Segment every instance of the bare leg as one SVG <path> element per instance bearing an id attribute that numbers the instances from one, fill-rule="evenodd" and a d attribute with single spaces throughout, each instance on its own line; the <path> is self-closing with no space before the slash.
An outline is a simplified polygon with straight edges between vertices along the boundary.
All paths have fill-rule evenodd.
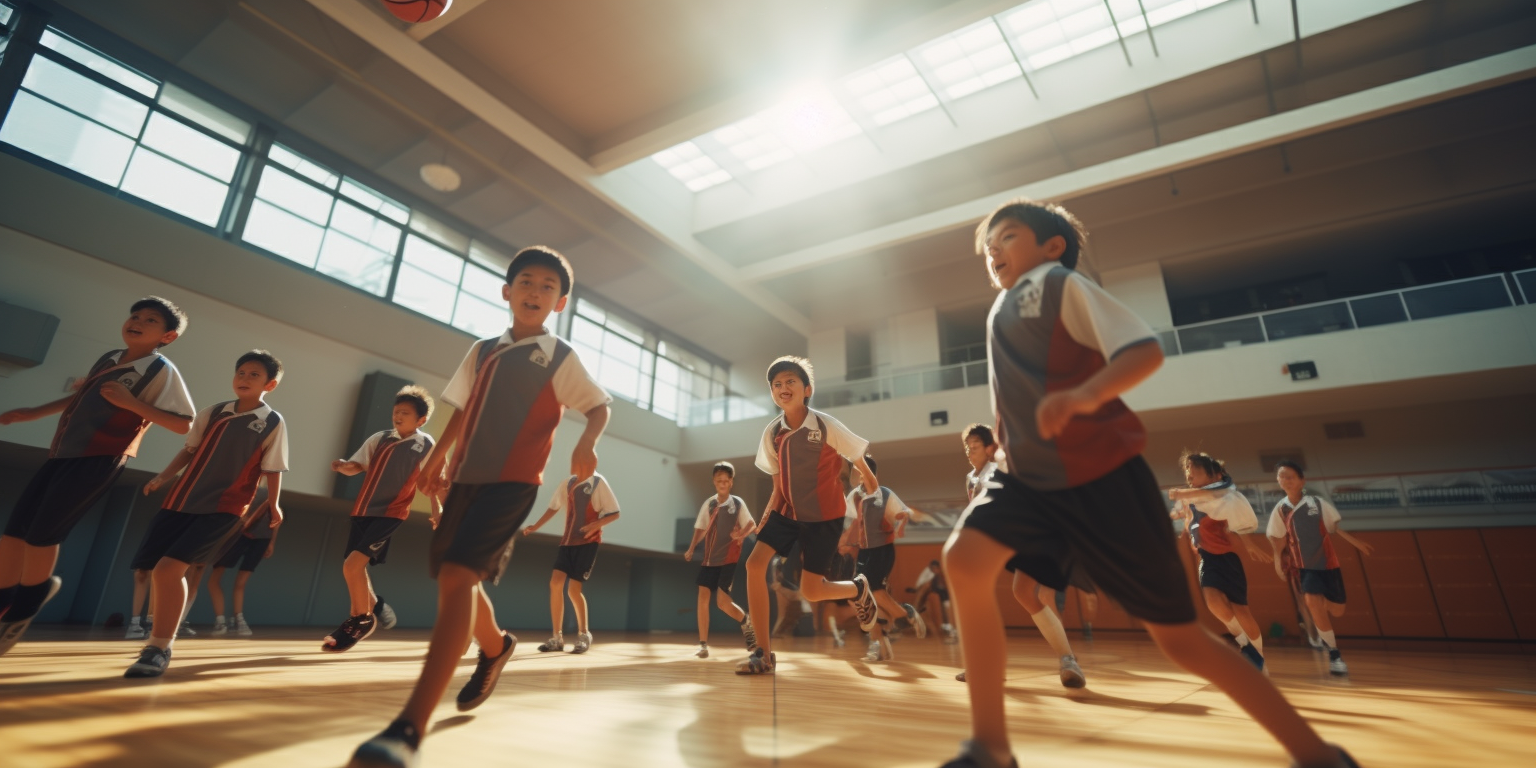
<path id="1" fill-rule="evenodd" d="M 472 630 L 475 642 L 490 656 L 499 656 L 504 649 L 503 631 L 496 622 L 493 606 L 481 583 L 477 583 L 474 589 L 476 606 Z"/>
<path id="2" fill-rule="evenodd" d="M 211 570 L 208 583 L 209 593 L 216 617 L 226 617 L 225 611 L 226 603 L 221 581 L 225 572 L 225 568 L 216 567 Z"/>
<path id="3" fill-rule="evenodd" d="M 568 582 L 570 597 L 576 617 L 579 633 L 586 634 L 589 630 L 587 604 L 583 592 L 583 582 L 572 579 Z"/>
<path id="4" fill-rule="evenodd" d="M 180 622 L 175 618 L 184 615 L 188 592 L 186 577 L 190 564 L 163 556 L 152 572 L 152 579 L 156 605 L 161 619 L 152 626 L 149 644 L 164 649 L 170 649 Z"/>
<path id="5" fill-rule="evenodd" d="M 199 586 L 206 568 L 206 564 L 190 564 L 186 574 L 188 589 L 186 600 L 180 615 L 182 621 L 185 621 L 198 593 Z"/>
<path id="6" fill-rule="evenodd" d="M 697 624 L 699 643 L 706 643 L 708 639 L 710 619 L 709 615 L 710 589 L 705 587 L 698 587 L 697 604 Z"/>
<path id="7" fill-rule="evenodd" d="M 1322 595 L 1314 594 L 1304 594 L 1304 600 L 1309 614 L 1319 633 L 1333 632 L 1331 616 L 1326 599 Z"/>
<path id="8" fill-rule="evenodd" d="M 243 615 L 243 609 L 244 599 L 248 582 L 252 575 L 251 571 L 241 570 L 237 572 L 233 596 L 233 607 L 236 615 Z"/>
<path id="9" fill-rule="evenodd" d="M 21 538 L 10 536 L 0 536 L 0 589 L 19 585 L 32 586 L 43 583 L 52 575 L 59 551 L 60 545 L 38 547 L 27 544 Z"/>
<path id="10" fill-rule="evenodd" d="M 1083 592 L 1079 589 L 1080 601 L 1080 608 L 1083 621 L 1090 624 L 1097 619 L 1098 599 L 1098 595 L 1095 593 Z"/>
<path id="11" fill-rule="evenodd" d="M 376 602 L 367 570 L 370 557 L 360 552 L 354 551 L 349 553 L 343 564 L 343 571 L 349 598 L 349 616 L 357 616 L 371 613 Z"/>
<path id="12" fill-rule="evenodd" d="M 443 563 L 438 576 L 439 603 L 426 658 L 419 678 L 399 718 L 408 721 L 422 734 L 426 734 L 429 717 L 447 688 L 470 637 L 477 606 L 476 588 L 481 579 L 478 573 L 456 563 Z"/>
<path id="13" fill-rule="evenodd" d="M 801 592 L 805 599 L 814 602 L 839 599 L 850 599 L 856 597 L 858 593 L 858 588 L 853 581 L 830 581 L 823 575 L 814 574 L 807 571 L 802 574 Z"/>
<path id="14" fill-rule="evenodd" d="M 552 635 L 558 636 L 562 634 L 563 624 L 566 574 L 560 571 L 553 571 L 550 583 L 550 609 L 552 628 Z"/>
<path id="15" fill-rule="evenodd" d="M 137 618 L 142 614 L 149 596 L 150 589 L 151 571 L 147 570 L 134 570 L 133 575 L 134 583 L 133 587 L 132 608 L 130 619 Z M 150 613 L 153 613 L 152 606 L 150 606 Z"/>
<path id="16" fill-rule="evenodd" d="M 752 551 L 747 560 L 746 568 L 749 611 L 757 631 L 757 641 L 765 656 L 771 652 L 772 634 L 767 618 L 770 614 L 768 588 L 766 577 L 769 563 L 774 554 L 771 547 L 759 543 Z"/>
<path id="17" fill-rule="evenodd" d="M 739 623 L 745 620 L 746 614 L 744 610 L 732 600 L 730 595 L 727 591 L 719 590 L 716 595 L 716 603 L 720 610 Z"/>
<path id="18" fill-rule="evenodd" d="M 1006 637 L 994 587 L 997 577 L 1014 551 L 976 530 L 962 528 L 952 534 L 944 549 L 944 568 L 949 579 L 958 623 L 970 702 L 973 742 L 988 751 L 999 765 L 1009 765 L 1013 761 L 1006 725 L 1003 690 L 1006 671 Z"/>

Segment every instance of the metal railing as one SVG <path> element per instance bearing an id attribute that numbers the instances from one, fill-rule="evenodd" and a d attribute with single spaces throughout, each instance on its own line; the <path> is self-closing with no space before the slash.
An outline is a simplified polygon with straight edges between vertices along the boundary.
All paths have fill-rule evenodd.
<path id="1" fill-rule="evenodd" d="M 984 385 L 988 383 L 987 363 L 983 360 L 918 370 L 885 374 L 865 379 L 826 384 L 816 388 L 813 404 L 818 407 L 835 407 L 870 402 Z"/>
<path id="2" fill-rule="evenodd" d="M 1536 467 L 1330 478 L 1308 478 L 1307 494 L 1328 498 L 1340 511 L 1406 511 L 1410 514 L 1439 514 L 1435 508 L 1477 506 L 1490 507 L 1493 513 L 1498 506 L 1536 504 Z M 1262 519 L 1286 495 L 1274 483 L 1238 483 L 1238 487 Z"/>

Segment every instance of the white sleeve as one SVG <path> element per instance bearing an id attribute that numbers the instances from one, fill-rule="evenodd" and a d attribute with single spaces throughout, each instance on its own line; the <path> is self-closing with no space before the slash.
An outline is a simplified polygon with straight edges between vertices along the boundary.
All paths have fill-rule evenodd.
<path id="1" fill-rule="evenodd" d="M 1156 340 L 1156 336 L 1146 322 L 1096 284 L 1077 273 L 1069 275 L 1063 287 L 1061 316 L 1064 327 L 1073 340 L 1086 347 L 1099 350 L 1106 361 L 1111 360 L 1123 350 L 1138 343 Z"/>
<path id="2" fill-rule="evenodd" d="M 897 494 L 893 491 L 886 503 L 886 508 L 885 517 L 889 520 L 895 515 L 904 512 L 910 512 L 910 508 L 901 500 Z"/>
<path id="3" fill-rule="evenodd" d="M 694 530 L 706 530 L 709 522 L 709 503 L 710 499 L 706 499 L 701 505 L 695 521 Z"/>
<path id="4" fill-rule="evenodd" d="M 559 512 L 564 510 L 566 506 L 566 498 L 569 492 L 571 477 L 564 478 L 557 486 L 548 506 L 548 510 Z"/>
<path id="5" fill-rule="evenodd" d="M 621 512 L 620 507 L 615 494 L 611 486 L 605 478 L 599 475 L 592 494 L 594 510 L 601 515 Z"/>
<path id="6" fill-rule="evenodd" d="M 348 460 L 348 461 L 360 464 L 366 470 L 370 467 L 371 457 L 385 434 L 384 432 L 377 432 L 368 438 L 363 444 Z"/>
<path id="7" fill-rule="evenodd" d="M 284 472 L 288 470 L 288 443 L 286 431 L 286 419 L 279 418 L 277 426 L 264 442 L 261 468 L 263 472 Z"/>
<path id="8" fill-rule="evenodd" d="M 735 503 L 739 504 L 739 509 L 737 527 L 747 529 L 755 527 L 756 522 L 744 500 L 735 496 Z"/>
<path id="9" fill-rule="evenodd" d="M 1253 533 L 1257 528 L 1257 517 L 1245 496 L 1234 488 L 1227 488 L 1224 493 L 1206 505 L 1202 505 L 1202 511 L 1214 519 L 1225 520 L 1231 532 L 1239 534 Z"/>
<path id="10" fill-rule="evenodd" d="M 438 400 L 456 409 L 462 409 L 467 402 L 472 390 L 476 373 L 475 365 L 481 345 L 488 342 L 481 340 L 472 344 L 469 350 L 446 387 L 439 395 Z"/>
<path id="11" fill-rule="evenodd" d="M 824 414 L 816 414 L 821 419 L 825 432 L 826 443 L 846 459 L 851 462 L 856 462 L 864 457 L 869 445 L 868 441 L 856 435 L 838 420 Z"/>
<path id="12" fill-rule="evenodd" d="M 1318 502 L 1321 508 L 1323 520 L 1326 530 L 1333 533 L 1342 519 L 1336 507 L 1328 500 L 1320 497 L 1314 497 Z"/>
<path id="13" fill-rule="evenodd" d="M 916 588 L 920 588 L 933 580 L 935 575 L 930 567 L 925 567 L 919 575 L 914 586 Z"/>
<path id="14" fill-rule="evenodd" d="M 759 445 L 755 461 L 755 466 L 765 473 L 771 475 L 777 475 L 780 471 L 778 455 L 773 443 L 773 438 L 780 420 L 776 418 L 766 427 Z"/>
<path id="15" fill-rule="evenodd" d="M 167 359 L 164 365 L 153 381 L 140 392 L 140 399 L 158 409 L 181 416 L 190 416 L 196 413 L 189 391 L 177 368 Z"/>
<path id="16" fill-rule="evenodd" d="M 556 400 L 567 408 L 583 413 L 610 402 L 613 398 L 589 375 L 574 348 L 561 364 L 553 376 L 552 384 Z"/>
<path id="17" fill-rule="evenodd" d="M 186 436 L 185 445 L 188 452 L 193 452 L 201 442 L 211 418 L 212 412 L 216 406 L 212 406 L 197 413 Z"/>
<path id="18" fill-rule="evenodd" d="M 1288 535 L 1282 519 L 1281 511 L 1284 501 L 1277 502 L 1270 515 L 1266 528 L 1266 534 L 1269 538 L 1278 539 L 1285 539 Z"/>

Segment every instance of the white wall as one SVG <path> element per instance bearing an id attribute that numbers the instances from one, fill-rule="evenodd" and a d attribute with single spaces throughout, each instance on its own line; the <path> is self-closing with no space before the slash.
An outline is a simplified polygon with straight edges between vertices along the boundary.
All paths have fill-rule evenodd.
<path id="1" fill-rule="evenodd" d="M 1165 329 L 1173 327 L 1170 305 L 1160 262 L 1150 262 L 1129 267 L 1106 270 L 1099 274 L 1100 284 L 1113 296 L 1128 307 L 1155 329 Z"/>
<path id="2" fill-rule="evenodd" d="M 937 314 L 934 308 L 921 310 L 888 317 L 890 368 L 895 371 L 933 367 L 940 363 L 940 343 Z"/>
<path id="3" fill-rule="evenodd" d="M 828 381 L 843 379 L 847 373 L 847 335 L 844 327 L 815 331 L 807 339 L 807 355 L 815 367 L 818 379 Z"/>

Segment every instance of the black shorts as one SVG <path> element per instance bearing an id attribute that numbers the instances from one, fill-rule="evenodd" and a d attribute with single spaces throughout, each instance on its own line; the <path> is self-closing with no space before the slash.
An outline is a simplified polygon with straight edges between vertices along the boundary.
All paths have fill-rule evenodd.
<path id="1" fill-rule="evenodd" d="M 226 548 L 223 555 L 218 558 L 214 564 L 215 568 L 227 569 L 238 566 L 240 571 L 253 572 L 265 557 L 266 552 L 271 540 L 250 538 L 242 535 L 236 535 Z"/>
<path id="2" fill-rule="evenodd" d="M 34 474 L 19 496 L 4 530 L 4 535 L 20 539 L 30 546 L 45 547 L 62 543 L 76 525 L 114 484 L 127 464 L 129 457 L 117 455 L 48 459 Z"/>
<path id="3" fill-rule="evenodd" d="M 590 543 L 581 545 L 559 545 L 553 567 L 554 571 L 563 572 L 571 579 L 584 583 L 590 576 L 594 566 L 600 543 Z"/>
<path id="4" fill-rule="evenodd" d="M 1341 570 L 1336 568 L 1322 570 L 1314 569 L 1300 569 L 1299 574 L 1299 581 L 1300 591 L 1304 594 L 1318 594 L 1324 596 L 1327 601 L 1338 604 L 1346 604 L 1346 592 Z"/>
<path id="5" fill-rule="evenodd" d="M 1005 472 L 994 472 L 983 493 L 977 496 L 963 514 L 962 526 L 985 534 L 1016 552 L 1014 560 L 1042 584 L 1060 590 L 1072 582 L 1065 576 L 1080 567 L 1085 577 L 1134 617 L 1157 624 L 1185 624 L 1197 619 L 1174 536 L 1156 479 L 1143 459 L 1135 457 L 1101 478 L 1076 487 L 1050 491 L 1035 490 Z"/>
<path id="6" fill-rule="evenodd" d="M 815 522 L 801 522 L 790 519 L 781 514 L 773 513 L 758 535 L 758 543 L 767 545 L 780 555 L 788 557 L 790 550 L 798 543 L 802 547 L 802 571 L 827 578 L 832 573 L 838 544 L 844 530 L 844 520 L 840 518 L 832 520 Z"/>
<path id="7" fill-rule="evenodd" d="M 1235 551 L 1216 555 L 1199 548 L 1198 553 L 1200 561 L 1198 567 L 1200 587 L 1217 589 L 1225 595 L 1233 605 L 1247 605 L 1247 584 L 1245 571 L 1242 561 Z"/>
<path id="8" fill-rule="evenodd" d="M 453 484 L 445 501 L 441 519 L 433 535 L 429 555 L 429 573 L 435 580 L 443 563 L 454 563 L 479 573 L 482 579 L 498 581 L 511 555 L 513 544 L 537 497 L 539 485 L 525 483 L 506 482 L 483 484 Z"/>
<path id="9" fill-rule="evenodd" d="M 161 509 L 156 514 L 131 562 L 132 570 L 152 570 L 164 557 L 194 565 L 211 563 L 229 544 L 231 539 L 239 535 L 240 516 L 221 512 L 197 514 Z"/>
<path id="10" fill-rule="evenodd" d="M 857 562 L 857 573 L 862 574 L 866 577 L 872 589 L 878 590 L 889 589 L 888 580 L 895 563 L 895 555 L 894 544 L 887 544 L 882 546 L 860 550 Z"/>
<path id="11" fill-rule="evenodd" d="M 351 522 L 344 559 L 349 558 L 352 552 L 358 552 L 368 556 L 370 565 L 380 565 L 386 561 L 391 537 L 404 521 L 397 518 L 356 516 L 351 518 Z"/>
<path id="12" fill-rule="evenodd" d="M 717 566 L 701 566 L 696 578 L 696 585 L 700 587 L 719 591 L 728 594 L 732 588 L 737 567 L 735 563 Z"/>

